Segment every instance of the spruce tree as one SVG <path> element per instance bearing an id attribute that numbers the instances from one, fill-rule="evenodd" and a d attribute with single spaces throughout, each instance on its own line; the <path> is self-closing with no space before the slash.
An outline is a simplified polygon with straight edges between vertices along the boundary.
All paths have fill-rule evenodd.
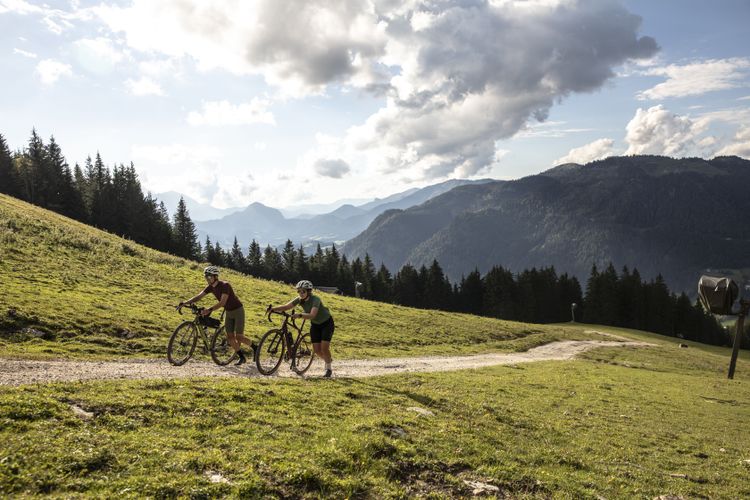
<path id="1" fill-rule="evenodd" d="M 247 256 L 247 268 L 250 275 L 257 277 L 267 277 L 264 272 L 261 249 L 259 245 L 254 238 L 249 245 Z"/>
<path id="2" fill-rule="evenodd" d="M 173 252 L 178 255 L 188 259 L 200 259 L 200 247 L 195 226 L 190 217 L 183 197 L 178 201 L 178 206 L 174 216 L 173 229 Z"/>
<path id="3" fill-rule="evenodd" d="M 237 239 L 235 235 L 233 245 L 230 251 L 228 258 L 229 267 L 243 273 L 247 273 L 247 263 L 245 257 L 242 252 Z"/>
<path id="4" fill-rule="evenodd" d="M 4 193 L 16 197 L 21 197 L 21 188 L 18 176 L 8 144 L 2 134 L 0 134 L 0 193 Z"/>

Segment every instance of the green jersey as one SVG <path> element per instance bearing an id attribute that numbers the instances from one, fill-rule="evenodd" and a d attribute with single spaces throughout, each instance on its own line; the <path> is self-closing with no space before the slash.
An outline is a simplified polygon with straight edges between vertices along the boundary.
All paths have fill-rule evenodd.
<path id="1" fill-rule="evenodd" d="M 302 303 L 299 297 L 297 297 L 292 302 L 294 306 L 301 304 L 305 313 L 309 313 L 313 308 L 317 307 L 318 311 L 316 316 L 310 321 L 315 324 L 320 324 L 324 323 L 330 319 L 331 315 L 328 309 L 323 304 L 320 298 L 314 295 L 310 294 L 307 300 Z"/>

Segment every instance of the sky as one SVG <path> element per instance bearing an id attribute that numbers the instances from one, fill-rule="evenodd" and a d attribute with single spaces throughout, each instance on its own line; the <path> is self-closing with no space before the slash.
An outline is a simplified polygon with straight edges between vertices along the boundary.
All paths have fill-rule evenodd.
<path id="1" fill-rule="evenodd" d="M 155 193 L 175 190 L 219 209 L 259 202 L 278 208 L 346 199 L 370 199 L 455 178 L 513 179 L 541 172 L 563 162 L 584 163 L 612 155 L 633 154 L 711 157 L 730 154 L 750 157 L 750 0 L 346 0 L 216 0 L 50 1 L 0 0 L 0 132 L 13 150 L 24 148 L 34 127 L 46 141 L 53 135 L 72 166 L 99 152 L 107 165 L 134 163 L 145 190 Z"/>

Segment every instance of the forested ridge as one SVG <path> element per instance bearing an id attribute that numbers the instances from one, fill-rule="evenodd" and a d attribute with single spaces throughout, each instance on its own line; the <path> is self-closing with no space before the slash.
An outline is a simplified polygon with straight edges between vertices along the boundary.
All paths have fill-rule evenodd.
<path id="1" fill-rule="evenodd" d="M 463 312 L 525 322 L 548 323 L 572 320 L 571 304 L 576 304 L 575 320 L 640 329 L 723 346 L 729 342 L 728 333 L 684 294 L 672 294 L 660 275 L 648 282 L 642 280 L 637 270 L 625 267 L 619 275 L 611 263 L 601 272 L 593 266 L 584 293 L 577 278 L 566 273 L 558 274 L 554 266 L 535 267 L 514 273 L 497 263 L 482 275 L 477 268 L 451 283 L 436 258 L 429 266 L 405 264 L 394 275 L 382 262 L 378 268 L 368 253 L 351 261 L 334 246 L 324 248 L 320 246 L 309 256 L 289 239 L 281 250 L 268 245 L 263 249 L 254 239 L 244 252 L 235 239 L 232 248 L 225 249 L 207 239 L 201 244 L 184 202 L 180 202 L 171 218 L 164 205 L 143 191 L 134 164 L 106 167 L 100 153 L 70 168 L 53 136 L 46 145 L 34 129 L 26 147 L 13 153 L 1 134 L 0 141 L 0 191 L 162 251 L 231 268 L 254 276 L 293 283 L 304 277 L 319 285 L 336 287 L 348 296 L 356 293 L 367 299 L 421 308 Z M 453 198 L 465 192 L 465 188 L 454 188 Z M 442 210 L 458 212 L 458 203 Z"/>

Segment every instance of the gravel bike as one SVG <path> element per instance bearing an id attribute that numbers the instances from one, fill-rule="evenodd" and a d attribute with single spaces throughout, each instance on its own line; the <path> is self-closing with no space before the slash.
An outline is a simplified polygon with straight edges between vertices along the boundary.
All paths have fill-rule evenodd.
<path id="1" fill-rule="evenodd" d="M 269 322 L 273 322 L 270 315 L 275 314 L 285 317 L 280 328 L 270 330 L 264 334 L 259 343 L 255 355 L 255 361 L 259 372 L 264 375 L 271 375 L 277 371 L 283 360 L 289 361 L 291 369 L 299 375 L 303 375 L 311 366 L 314 356 L 311 339 L 309 332 L 303 334 L 304 320 L 301 326 L 297 326 L 293 317 L 294 309 L 290 315 L 286 312 L 273 312 L 269 304 L 266 315 Z M 296 339 L 292 333 L 292 329 L 297 331 Z"/>
<path id="2" fill-rule="evenodd" d="M 183 306 L 174 306 L 181 316 L 183 307 L 189 307 L 195 317 L 192 321 L 184 321 L 175 329 L 169 340 L 167 350 L 167 358 L 172 365 L 180 366 L 186 363 L 193 355 L 200 337 L 203 342 L 203 354 L 210 353 L 212 359 L 217 365 L 224 366 L 236 358 L 236 352 L 230 347 L 222 320 L 201 315 L 204 308 L 191 304 Z"/>

